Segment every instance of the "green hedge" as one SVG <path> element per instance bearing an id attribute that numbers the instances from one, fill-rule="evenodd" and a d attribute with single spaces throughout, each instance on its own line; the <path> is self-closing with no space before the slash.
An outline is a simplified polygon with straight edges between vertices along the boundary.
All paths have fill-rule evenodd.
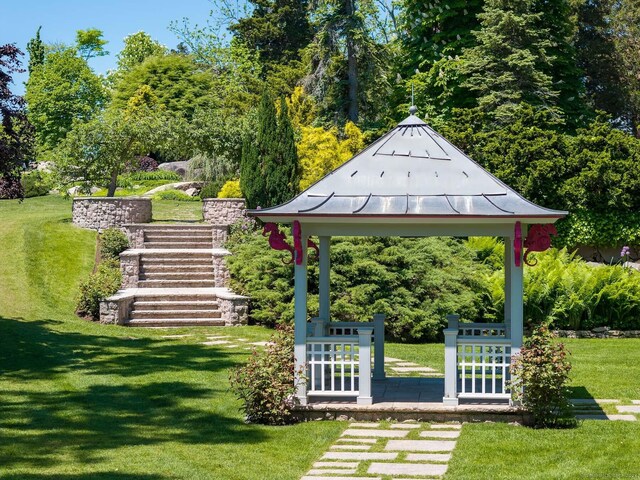
<path id="1" fill-rule="evenodd" d="M 395 340 L 411 341 L 440 339 L 447 313 L 458 313 L 465 320 L 491 319 L 492 310 L 488 304 L 490 267 L 474 261 L 476 254 L 461 241 L 448 238 L 334 238 L 331 247 L 331 314 L 333 319 L 347 321 L 369 321 L 374 313 L 386 313 L 388 336 Z M 231 275 L 231 286 L 237 292 L 250 295 L 250 317 L 254 322 L 271 325 L 281 322 L 290 322 L 293 318 L 293 267 L 282 262 L 288 254 L 270 249 L 267 240 L 257 232 L 245 235 L 238 231 L 228 246 L 234 255 L 227 260 Z M 312 257 L 309 263 L 309 312 L 312 317 L 318 315 L 318 275 L 317 262 Z"/>
<path id="2" fill-rule="evenodd" d="M 554 241 L 554 245 L 561 247 L 566 247 L 571 250 L 580 245 L 586 245 L 596 247 L 618 247 L 623 245 L 640 246 L 640 213 L 619 212 L 615 211 L 607 213 L 598 213 L 587 211 L 578 211 L 557 222 L 558 236 Z"/>

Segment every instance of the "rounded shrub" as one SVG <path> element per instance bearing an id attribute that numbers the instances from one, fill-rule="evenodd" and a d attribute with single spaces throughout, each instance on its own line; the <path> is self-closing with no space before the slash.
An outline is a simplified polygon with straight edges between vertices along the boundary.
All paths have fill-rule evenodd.
<path id="1" fill-rule="evenodd" d="M 109 259 L 101 262 L 96 271 L 86 280 L 80 284 L 80 292 L 76 308 L 76 312 L 79 316 L 95 320 L 99 320 L 100 306 L 100 302 L 110 296 L 116 293 L 120 287 L 122 279 L 118 260 Z"/>
<path id="2" fill-rule="evenodd" d="M 111 259 L 118 259 L 120 253 L 129 248 L 129 242 L 127 237 L 121 230 L 114 228 L 109 228 L 102 233 L 99 238 L 99 248 L 100 258 L 104 260 Z"/>
<path id="3" fill-rule="evenodd" d="M 222 187 L 218 193 L 218 198 L 242 198 L 242 193 L 240 187 L 240 180 L 228 180 Z"/>
<path id="4" fill-rule="evenodd" d="M 191 196 L 180 190 L 171 189 L 163 191 L 157 193 L 153 198 L 159 200 L 185 201 L 200 201 L 202 197 L 198 196 Z"/>

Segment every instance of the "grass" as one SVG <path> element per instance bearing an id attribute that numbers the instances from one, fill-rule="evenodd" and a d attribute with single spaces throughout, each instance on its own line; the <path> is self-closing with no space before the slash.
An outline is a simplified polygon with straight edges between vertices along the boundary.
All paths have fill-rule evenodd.
<path id="1" fill-rule="evenodd" d="M 202 202 L 187 202 L 171 200 L 166 200 L 152 199 L 153 222 L 165 222 L 169 223 L 178 222 L 191 222 L 195 223 L 203 221 L 202 208 Z"/>
<path id="2" fill-rule="evenodd" d="M 640 466 L 637 453 L 640 449 L 640 422 L 619 422 L 585 421 L 578 428 L 566 430 L 538 430 L 506 424 L 490 423 L 464 425 L 445 478 L 449 480 L 502 480 L 520 479 L 535 480 L 564 479 L 637 479 Z"/>
<path id="3" fill-rule="evenodd" d="M 71 201 L 56 197 L 38 197 L 21 202 L 0 201 L 0 377 L 0 479 L 131 479 L 135 480 L 194 479 L 299 479 L 345 428 L 344 422 L 316 422 L 284 427 L 269 427 L 244 424 L 237 400 L 228 392 L 228 370 L 246 359 L 247 349 L 201 345 L 207 335 L 227 335 L 250 342 L 267 340 L 270 332 L 259 327 L 162 330 L 120 328 L 81 321 L 72 312 L 78 283 L 90 272 L 94 260 L 95 234 L 70 225 Z M 634 478 L 638 472 L 637 453 L 640 449 L 640 423 L 584 421 L 576 430 L 536 430 L 504 424 L 465 424 L 446 479 L 469 479 Z M 566 340 L 574 365 L 572 385 L 574 397 L 639 399 L 640 368 L 634 360 L 640 350 L 640 340 Z M 386 354 L 443 371 L 443 344 L 416 345 L 386 344 Z M 201 211 L 188 202 L 154 202 L 154 220 L 194 220 Z M 175 339 L 164 338 L 166 334 L 187 336 Z"/>
<path id="4" fill-rule="evenodd" d="M 0 282 L 0 408 L 0 479 L 178 479 L 298 479 L 340 433 L 345 425 L 337 422 L 316 422 L 284 427 L 246 425 L 239 411 L 239 403 L 228 391 L 228 369 L 245 360 L 248 350 L 201 345 L 205 333 L 264 340 L 269 333 L 260 327 L 163 330 L 126 329 L 81 321 L 72 314 L 77 284 L 93 267 L 95 233 L 76 229 L 69 222 L 71 203 L 58 197 L 40 197 L 23 202 L 3 201 L 0 206 L 3 221 L 0 227 Z M 166 333 L 193 335 L 176 340 L 163 338 Z"/>

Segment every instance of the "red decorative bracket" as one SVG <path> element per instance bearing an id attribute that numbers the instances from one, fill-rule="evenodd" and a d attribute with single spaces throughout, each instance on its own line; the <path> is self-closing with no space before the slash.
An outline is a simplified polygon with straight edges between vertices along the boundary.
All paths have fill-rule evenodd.
<path id="1" fill-rule="evenodd" d="M 537 224 L 530 227 L 527 237 L 524 242 L 524 246 L 526 249 L 524 256 L 524 262 L 530 266 L 535 266 L 538 261 L 528 262 L 528 255 L 532 252 L 541 252 L 551 248 L 551 235 L 557 236 L 557 230 L 553 224 L 549 224 L 543 225 Z"/>
<path id="2" fill-rule="evenodd" d="M 269 235 L 269 244 L 273 249 L 286 251 L 291 254 L 291 259 L 287 262 L 283 260 L 283 263 L 290 264 L 295 260 L 297 265 L 302 265 L 302 253 L 301 226 L 298 220 L 293 222 L 293 229 L 294 245 L 293 247 L 286 242 L 286 235 L 279 230 L 278 226 L 274 223 L 266 223 L 264 226 L 262 235 L 265 236 Z M 307 248 L 314 248 L 317 258 L 319 255 L 319 249 L 313 241 L 309 240 L 307 242 Z"/>
<path id="3" fill-rule="evenodd" d="M 514 238 L 514 260 L 516 268 L 521 266 L 522 241 L 522 237 L 521 222 L 517 221 L 515 225 Z"/>

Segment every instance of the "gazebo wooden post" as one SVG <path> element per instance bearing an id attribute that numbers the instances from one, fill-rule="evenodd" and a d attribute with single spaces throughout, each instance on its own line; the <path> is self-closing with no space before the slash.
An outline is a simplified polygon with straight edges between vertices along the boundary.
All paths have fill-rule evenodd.
<path id="1" fill-rule="evenodd" d="M 319 318 L 326 322 L 330 321 L 330 245 L 331 237 L 327 236 L 320 236 L 319 239 Z"/>
<path id="2" fill-rule="evenodd" d="M 520 351 L 523 341 L 523 270 L 524 264 L 521 257 L 519 260 L 519 265 L 516 265 L 516 258 L 514 250 L 514 237 L 511 236 L 505 239 L 509 241 L 505 247 L 509 257 L 507 263 L 507 255 L 505 259 L 505 321 L 507 317 L 507 307 L 510 322 L 505 334 L 510 338 L 511 356 L 517 355 Z M 526 236 L 526 228 L 523 226 L 522 236 Z M 506 298 L 509 298 L 509 304 L 506 303 Z"/>
<path id="3" fill-rule="evenodd" d="M 504 253 L 504 294 L 505 292 L 504 311 L 505 335 L 507 338 L 511 338 L 511 291 L 510 287 L 512 264 L 514 263 L 513 256 L 513 239 L 510 237 L 503 237 L 505 250 Z"/>
<path id="4" fill-rule="evenodd" d="M 307 396 L 307 386 L 304 371 L 306 362 L 307 338 L 307 248 L 302 248 L 302 263 L 295 262 L 294 271 L 294 339 L 295 371 L 297 390 L 297 396 L 298 400 L 301 405 L 307 405 L 308 401 Z M 303 245 L 307 245 L 307 237 L 303 232 L 301 240 Z"/>

